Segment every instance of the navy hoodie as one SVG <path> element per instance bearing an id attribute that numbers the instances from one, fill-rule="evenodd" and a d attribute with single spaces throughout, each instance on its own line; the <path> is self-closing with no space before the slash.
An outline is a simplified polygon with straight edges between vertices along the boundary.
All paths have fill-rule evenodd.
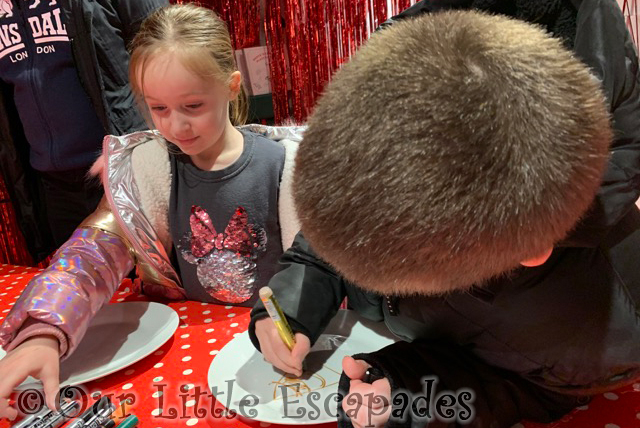
<path id="1" fill-rule="evenodd" d="M 60 7 L 56 0 L 0 0 L 0 79 L 13 86 L 15 103 L 30 147 L 30 162 L 34 169 L 41 171 L 60 171 L 89 166 L 99 153 L 105 132 L 77 75 L 70 44 Z"/>

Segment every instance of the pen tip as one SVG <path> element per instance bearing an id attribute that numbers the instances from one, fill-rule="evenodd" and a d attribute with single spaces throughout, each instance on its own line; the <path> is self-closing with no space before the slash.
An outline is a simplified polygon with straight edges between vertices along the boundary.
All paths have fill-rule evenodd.
<path id="1" fill-rule="evenodd" d="M 270 287 L 266 286 L 265 286 L 259 289 L 259 297 L 262 299 L 266 299 L 272 296 L 274 294 L 273 293 Z"/>

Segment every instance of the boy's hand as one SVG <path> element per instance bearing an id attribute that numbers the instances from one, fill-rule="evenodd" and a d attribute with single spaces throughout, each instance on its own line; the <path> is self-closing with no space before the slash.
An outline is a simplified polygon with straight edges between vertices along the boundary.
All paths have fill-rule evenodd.
<path id="1" fill-rule="evenodd" d="M 0 362 L 0 419 L 5 418 L 13 420 L 18 416 L 18 410 L 13 406 L 9 405 L 9 398 L 14 388 L 20 384 L 29 376 L 39 379 L 43 384 L 46 404 L 52 411 L 56 409 L 56 397 L 59 391 L 59 343 L 56 337 L 48 335 L 30 337 L 12 350 Z"/>
<path id="2" fill-rule="evenodd" d="M 370 384 L 362 381 L 366 371 L 371 366 L 362 360 L 356 360 L 349 356 L 345 356 L 342 363 L 344 373 L 351 379 L 349 392 L 344 398 L 342 402 L 342 408 L 349 417 L 355 428 L 374 428 L 383 427 L 387 422 L 391 413 L 392 408 L 391 403 L 391 387 L 387 377 L 377 380 Z"/>
<path id="3" fill-rule="evenodd" d="M 263 318 L 255 322 L 255 333 L 259 341 L 261 350 L 265 360 L 277 368 L 287 373 L 292 374 L 298 377 L 302 375 L 302 363 L 310 349 L 310 341 L 308 337 L 300 333 L 295 334 L 296 343 L 291 352 L 280 337 L 276 328 L 273 322 L 270 318 Z"/>

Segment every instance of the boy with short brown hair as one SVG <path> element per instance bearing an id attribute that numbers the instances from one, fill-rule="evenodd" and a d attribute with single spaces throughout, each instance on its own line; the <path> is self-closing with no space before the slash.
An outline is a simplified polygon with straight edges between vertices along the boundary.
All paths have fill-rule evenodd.
<path id="1" fill-rule="evenodd" d="M 290 353 L 281 342 L 260 303 L 253 311 L 250 334 L 267 359 L 282 370 L 300 374 L 302 360 L 344 299 L 365 317 L 384 322 L 402 341 L 373 353 L 344 359 L 342 425 L 438 426 L 509 427 L 523 418 L 546 422 L 556 419 L 598 391 L 610 390 L 635 380 L 640 373 L 640 329 L 637 320 L 640 274 L 629 268 L 629 253 L 640 249 L 640 214 L 634 206 L 595 247 L 566 247 L 563 241 L 591 206 L 605 171 L 612 135 L 606 103 L 598 81 L 578 59 L 540 28 L 512 19 L 473 12 L 444 12 L 401 22 L 377 33 L 333 79 L 313 114 L 297 155 L 294 194 L 303 232 L 281 260 L 286 267 L 270 282 L 296 335 L 297 343 Z M 452 391 L 454 416 L 448 419 L 409 410 L 395 399 L 420 394 L 434 378 L 439 391 Z M 361 381 L 369 365 L 381 371 L 383 378 L 370 383 Z M 367 395 L 384 399 L 376 404 Z"/>

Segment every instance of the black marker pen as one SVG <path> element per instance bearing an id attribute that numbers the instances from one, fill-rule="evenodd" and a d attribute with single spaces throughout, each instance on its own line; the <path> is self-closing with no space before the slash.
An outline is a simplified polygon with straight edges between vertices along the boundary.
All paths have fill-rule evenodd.
<path id="1" fill-rule="evenodd" d="M 31 425 L 35 423 L 37 420 L 41 420 L 48 416 L 51 413 L 53 413 L 53 411 L 49 409 L 45 404 L 38 412 L 28 415 L 23 419 L 19 422 L 10 428 L 26 428 Z"/>
<path id="2" fill-rule="evenodd" d="M 36 428 L 57 428 L 61 426 L 66 420 L 70 419 L 72 413 L 80 408 L 80 403 L 76 401 L 72 401 L 62 405 L 60 412 L 54 412 L 53 415 L 45 419 L 43 419 L 43 423 L 38 422 L 30 427 Z"/>
<path id="3" fill-rule="evenodd" d="M 88 420 L 84 424 L 83 428 L 100 428 L 102 424 L 106 423 L 110 418 L 112 414 L 115 410 L 117 406 L 111 404 L 106 408 L 104 408 L 98 411 L 98 413 Z"/>
<path id="4" fill-rule="evenodd" d="M 86 422 L 97 414 L 99 410 L 108 406 L 112 404 L 110 400 L 107 396 L 103 396 L 90 407 L 79 417 L 73 420 L 66 428 L 83 428 Z"/>

